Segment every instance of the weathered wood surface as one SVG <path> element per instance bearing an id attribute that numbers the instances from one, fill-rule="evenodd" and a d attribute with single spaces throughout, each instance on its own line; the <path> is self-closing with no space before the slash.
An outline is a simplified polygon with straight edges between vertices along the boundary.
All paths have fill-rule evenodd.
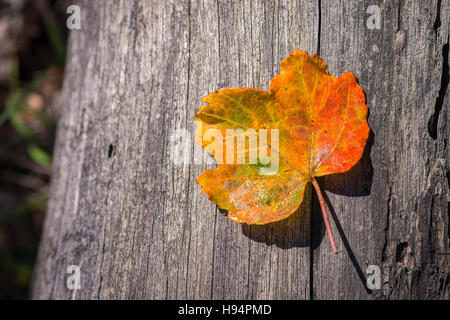
<path id="1" fill-rule="evenodd" d="M 81 30 L 71 31 L 64 89 L 64 111 L 58 127 L 53 179 L 46 223 L 34 276 L 32 298 L 83 299 L 211 299 L 345 299 L 450 298 L 448 190 L 448 65 L 449 1 L 378 1 L 381 9 L 381 30 L 366 28 L 367 9 L 374 1 L 194 1 L 85 1 L 81 3 Z M 296 47 L 322 56 L 335 76 L 352 69 L 365 90 L 372 132 L 363 159 L 350 172 L 322 179 L 340 254 L 334 257 L 325 236 L 317 200 L 310 187 L 301 209 L 288 220 L 265 226 L 243 226 L 231 222 L 203 195 L 195 179 L 207 165 L 175 165 L 171 159 L 170 139 L 174 131 L 185 128 L 193 134 L 195 113 L 203 96 L 222 87 L 252 87 L 267 89 L 270 80 L 279 70 L 279 62 Z M 382 288 L 371 291 L 365 287 L 366 269 L 370 264 L 381 267 Z M 81 290 L 70 291 L 66 286 L 68 265 L 78 265 L 81 269 Z"/>

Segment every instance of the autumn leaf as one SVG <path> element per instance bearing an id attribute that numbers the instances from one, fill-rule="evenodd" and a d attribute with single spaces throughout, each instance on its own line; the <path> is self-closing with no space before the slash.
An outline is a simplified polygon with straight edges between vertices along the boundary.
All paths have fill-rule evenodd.
<path id="1" fill-rule="evenodd" d="M 317 55 L 309 56 L 305 51 L 295 50 L 281 62 L 281 72 L 271 80 L 269 92 L 251 88 L 225 88 L 210 94 L 201 100 L 205 105 L 200 108 L 196 117 L 196 141 L 214 156 L 218 163 L 217 169 L 204 171 L 197 179 L 204 193 L 222 209 L 228 210 L 228 217 L 235 222 L 251 224 L 265 224 L 283 219 L 295 212 L 302 202 L 305 189 L 308 182 L 312 183 L 317 193 L 333 251 L 337 252 L 322 194 L 315 178 L 321 176 L 347 171 L 356 164 L 361 157 L 369 132 L 367 121 L 367 110 L 363 89 L 358 84 L 352 72 L 347 72 L 337 78 L 327 72 L 327 64 Z M 243 151 L 233 147 L 238 138 L 250 138 L 249 132 L 263 132 L 255 148 L 260 155 L 265 147 L 269 157 L 278 159 L 277 169 L 273 174 L 261 173 L 268 166 L 267 161 L 251 159 L 250 139 L 247 141 L 250 146 Z M 263 141 L 267 135 L 275 136 L 277 134 L 277 144 Z"/>

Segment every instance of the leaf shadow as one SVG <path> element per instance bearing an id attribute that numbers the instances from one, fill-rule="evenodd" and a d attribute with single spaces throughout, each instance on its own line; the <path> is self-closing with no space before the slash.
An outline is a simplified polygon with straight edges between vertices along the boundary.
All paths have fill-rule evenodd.
<path id="1" fill-rule="evenodd" d="M 280 221 L 264 225 L 250 225 L 242 224 L 242 230 L 243 234 L 254 241 L 271 245 L 275 245 L 281 248 L 286 249 L 294 247 L 306 247 L 311 246 L 313 250 L 320 245 L 325 234 L 324 226 L 321 220 L 321 214 L 316 223 L 311 223 L 311 212 L 308 212 L 310 207 L 313 209 L 318 206 L 313 205 L 317 200 L 315 195 L 311 200 L 311 186 L 309 183 L 305 191 L 305 200 L 297 211 L 289 217 Z M 374 135 L 372 130 L 370 130 L 368 139 L 360 161 L 348 172 L 337 174 L 319 179 L 327 181 L 325 189 L 333 193 L 353 197 L 370 195 L 373 177 L 373 168 L 370 154 L 374 141 Z M 347 241 L 349 255 L 355 257 Z M 362 271 L 357 264 L 354 264 L 360 276 Z M 339 223 L 335 214 L 332 214 L 337 226 Z M 345 235 L 340 227 L 341 236 L 345 239 Z M 328 205 L 333 212 L 331 205 L 328 199 Z M 220 211 L 226 215 L 225 209 Z"/>
<path id="2" fill-rule="evenodd" d="M 371 294 L 373 292 L 367 286 L 367 280 L 363 271 L 360 266 L 356 257 L 350 245 L 342 227 L 335 211 L 327 194 L 323 191 L 323 197 L 326 204 L 328 208 L 329 213 L 333 220 L 337 230 L 340 238 L 344 246 L 350 260 L 367 294 Z M 313 250 L 319 246 L 323 239 L 326 233 L 324 224 L 321 215 L 321 213 L 316 210 L 313 219 L 313 229 L 314 229 L 311 244 Z M 321 228 L 319 229 L 315 228 L 317 224 Z"/>
<path id="3" fill-rule="evenodd" d="M 338 195 L 342 195 L 352 197 L 366 196 L 370 194 L 372 185 L 373 175 L 373 167 L 370 155 L 374 140 L 374 133 L 370 128 L 368 139 L 361 158 L 349 171 L 328 176 L 321 178 L 325 183 L 325 190 L 326 190 Z"/>
<path id="4" fill-rule="evenodd" d="M 351 197 L 358 197 L 370 195 L 373 178 L 373 167 L 370 155 L 372 147 L 374 143 L 374 133 L 370 128 L 369 136 L 362 156 L 359 162 L 350 170 L 346 172 L 338 174 L 323 177 L 318 179 L 322 189 L 338 195 L 343 195 Z M 329 213 L 332 218 L 350 260 L 366 292 L 371 295 L 372 291 L 367 287 L 365 274 L 361 268 L 345 234 L 332 204 L 326 192 L 323 192 L 323 197 L 328 209 Z M 317 198 L 314 198 L 312 205 L 312 231 L 311 246 L 312 250 L 318 248 L 326 235 L 325 226 L 323 222 L 320 206 Z"/>

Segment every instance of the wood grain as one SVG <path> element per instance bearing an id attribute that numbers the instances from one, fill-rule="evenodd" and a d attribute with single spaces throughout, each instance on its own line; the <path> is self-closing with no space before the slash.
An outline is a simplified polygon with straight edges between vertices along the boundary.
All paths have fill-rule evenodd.
<path id="1" fill-rule="evenodd" d="M 448 65 L 449 1 L 380 1 L 382 20 L 380 31 L 366 28 L 368 1 L 130 1 L 80 1 L 82 30 L 71 30 L 63 94 L 63 115 L 58 125 L 50 201 L 33 282 L 32 299 L 345 299 L 450 298 L 448 190 Z M 325 191 L 340 254 L 334 257 L 324 236 L 317 199 L 309 187 L 300 210 L 287 220 L 264 226 L 249 226 L 233 223 L 201 193 L 195 179 L 208 165 L 208 155 L 193 145 L 194 117 L 203 96 L 223 87 L 253 87 L 267 90 L 270 80 L 279 70 L 279 62 L 297 47 L 322 56 L 335 76 L 352 69 L 365 90 L 372 132 L 362 160 L 350 172 L 318 180 Z M 173 134 L 185 130 L 190 145 L 189 164 L 174 163 Z M 382 289 L 372 291 L 365 287 L 366 268 L 377 264 L 382 270 Z M 68 265 L 78 265 L 81 269 L 81 289 L 72 291 L 66 287 Z M 201 164 L 193 164 L 196 156 L 202 159 Z"/>

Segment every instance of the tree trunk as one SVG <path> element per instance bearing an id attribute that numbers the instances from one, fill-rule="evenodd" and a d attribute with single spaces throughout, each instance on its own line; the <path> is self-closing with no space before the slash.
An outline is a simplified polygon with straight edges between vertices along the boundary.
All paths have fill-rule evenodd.
<path id="1" fill-rule="evenodd" d="M 339 299 L 450 299 L 448 157 L 448 95 L 449 1 L 381 1 L 381 29 L 367 28 L 372 0 L 260 1 L 94 1 L 81 2 L 81 30 L 71 30 L 63 94 L 63 115 L 58 127 L 50 201 L 33 282 L 32 297 L 38 299 Z M 371 132 L 362 160 L 350 171 L 320 179 L 340 253 L 336 256 L 331 251 L 325 232 L 316 195 L 307 187 L 305 199 L 298 212 L 284 221 L 262 226 L 240 225 L 230 221 L 200 190 L 195 178 L 207 167 L 207 156 L 193 144 L 194 116 L 203 96 L 223 87 L 252 87 L 268 90 L 269 81 L 279 70 L 279 62 L 296 48 L 321 55 L 335 76 L 352 69 L 366 94 Z M 187 129 L 185 137 L 194 151 L 188 154 L 190 164 L 180 165 L 173 162 L 173 135 Z M 66 284 L 69 265 L 80 266 L 81 289 L 72 291 Z M 366 284 L 368 266 L 379 266 L 381 273 L 381 289 Z M 194 156 L 201 151 L 203 164 L 194 164 Z"/>

